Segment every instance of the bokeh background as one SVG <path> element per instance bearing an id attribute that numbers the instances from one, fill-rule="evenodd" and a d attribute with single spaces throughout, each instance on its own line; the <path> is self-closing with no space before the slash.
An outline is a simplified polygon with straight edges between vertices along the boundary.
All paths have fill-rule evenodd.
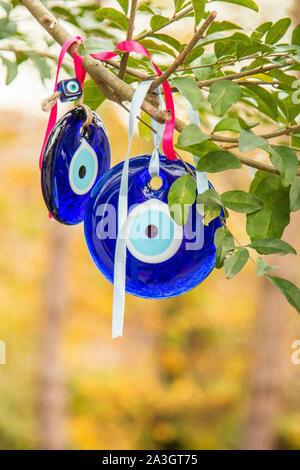
<path id="1" fill-rule="evenodd" d="M 6 365 L 0 365 L 0 449 L 243 449 L 252 448 L 300 449 L 300 366 L 292 363 L 292 343 L 300 338 L 300 318 L 269 282 L 257 277 L 251 263 L 234 279 L 227 281 L 222 271 L 215 270 L 205 282 L 183 297 L 162 301 L 145 300 L 127 296 L 123 339 L 111 340 L 112 287 L 98 272 L 90 258 L 85 244 L 82 226 L 74 227 L 61 226 L 49 219 L 41 196 L 38 157 L 48 117 L 40 109 L 40 100 L 51 93 L 52 81 L 43 86 L 34 68 L 24 63 L 16 80 L 9 87 L 5 86 L 5 70 L 0 68 L 0 170 L 1 180 L 0 203 L 0 339 L 6 343 Z M 276 20 L 286 15 L 293 15 L 294 23 L 300 22 L 300 6 L 298 1 L 256 0 L 261 9 L 259 14 L 232 5 L 216 4 L 219 16 L 251 28 L 266 20 Z M 127 146 L 127 115 L 112 103 L 104 103 L 98 110 L 107 127 L 111 143 L 113 165 L 124 159 Z M 245 168 L 212 176 L 211 180 L 220 192 L 232 189 L 248 188 L 251 175 Z M 273 257 L 270 261 L 280 267 L 280 274 L 300 285 L 299 258 L 290 255 L 285 259 Z M 284 237 L 300 251 L 300 219 L 295 215 Z M 242 215 L 231 214 L 229 225 L 241 242 L 247 242 Z M 136 135 L 133 155 L 151 151 L 151 144 L 143 141 Z M 191 27 L 176 31 L 176 36 L 185 42 L 193 32 Z M 34 35 L 43 35 L 39 25 L 28 27 Z M 60 106 L 61 114 L 67 110 Z"/>

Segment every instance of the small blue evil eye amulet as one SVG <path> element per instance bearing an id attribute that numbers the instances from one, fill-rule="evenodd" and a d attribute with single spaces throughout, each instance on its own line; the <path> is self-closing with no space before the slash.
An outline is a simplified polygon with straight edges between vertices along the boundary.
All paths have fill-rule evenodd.
<path id="1" fill-rule="evenodd" d="M 58 221 L 64 224 L 71 225 L 77 224 L 83 221 L 87 203 L 92 189 L 102 176 L 110 168 L 110 148 L 108 136 L 104 125 L 97 114 L 92 112 L 89 125 L 83 126 L 87 121 L 87 115 L 84 107 L 77 107 L 63 116 L 56 124 L 49 135 L 42 158 L 41 177 L 41 183 L 44 200 L 51 215 Z"/>
<path id="2" fill-rule="evenodd" d="M 82 88 L 78 79 L 76 78 L 71 78 L 73 79 L 68 79 L 60 81 L 57 85 L 57 91 L 61 93 L 59 98 L 61 102 L 70 102 L 76 100 L 80 98 L 82 94 Z"/>
<path id="3" fill-rule="evenodd" d="M 159 156 L 159 174 L 161 181 L 160 189 L 153 189 L 149 172 L 150 154 L 129 159 L 128 180 L 128 210 L 126 243 L 127 247 L 126 266 L 126 292 L 139 297 L 157 299 L 167 298 L 183 294 L 201 283 L 215 267 L 216 250 L 214 243 L 214 235 L 217 228 L 221 226 L 221 222 L 218 218 L 212 221 L 208 226 L 204 226 L 202 217 L 197 210 L 195 202 L 190 208 L 187 223 L 183 226 L 178 225 L 170 215 L 168 204 L 168 192 L 173 182 L 179 177 L 188 173 L 181 161 L 170 161 L 164 156 Z M 84 224 L 87 246 L 93 259 L 100 272 L 113 284 L 116 243 L 118 231 L 118 220 L 117 213 L 122 172 L 124 163 L 120 163 L 105 174 L 93 189 L 87 206 Z"/>

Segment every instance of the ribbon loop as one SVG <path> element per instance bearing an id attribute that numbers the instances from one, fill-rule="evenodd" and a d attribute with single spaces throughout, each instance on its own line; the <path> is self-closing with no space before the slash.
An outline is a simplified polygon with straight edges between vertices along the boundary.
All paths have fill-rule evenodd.
<path id="1" fill-rule="evenodd" d="M 41 170 L 43 155 L 45 148 L 47 140 L 52 130 L 56 123 L 57 117 L 57 101 L 51 109 L 50 114 L 42 147 L 39 159 L 39 167 Z M 65 54 L 71 46 L 75 43 L 80 43 L 84 40 L 79 36 L 75 36 L 70 39 L 63 44 L 59 57 L 55 81 L 54 89 L 54 93 L 58 92 L 57 91 L 57 87 L 59 74 L 63 61 Z M 86 74 L 86 72 L 83 67 L 82 62 L 82 57 L 78 56 L 76 52 L 78 48 L 78 45 L 73 52 L 73 57 L 75 73 L 76 77 L 79 81 L 82 87 Z"/>
<path id="2" fill-rule="evenodd" d="M 165 129 L 165 124 L 162 124 L 151 118 L 151 126 L 154 131 L 152 131 L 153 142 L 154 144 L 154 149 L 150 160 L 149 167 L 149 171 L 151 178 L 158 177 L 159 175 L 159 150 L 163 137 Z M 159 103 L 159 109 L 165 109 L 165 104 L 161 93 L 159 89 L 156 89 L 154 92 L 158 95 Z"/>
<path id="3" fill-rule="evenodd" d="M 171 160 L 178 160 L 173 146 L 173 142 L 175 127 L 175 110 L 173 98 L 171 88 L 169 83 L 166 81 L 162 84 L 164 91 L 166 107 L 171 113 L 171 119 L 165 123 L 165 128 L 162 143 L 163 150 L 167 158 Z M 162 72 L 152 59 L 150 54 L 146 48 L 137 42 L 132 40 L 127 40 L 119 43 L 116 47 L 119 51 L 126 52 L 133 52 L 138 53 L 148 58 L 151 62 L 157 74 L 161 77 Z M 117 53 L 113 52 L 105 52 L 98 54 L 92 54 L 93 57 L 99 60 L 104 61 L 112 58 L 117 56 Z"/>

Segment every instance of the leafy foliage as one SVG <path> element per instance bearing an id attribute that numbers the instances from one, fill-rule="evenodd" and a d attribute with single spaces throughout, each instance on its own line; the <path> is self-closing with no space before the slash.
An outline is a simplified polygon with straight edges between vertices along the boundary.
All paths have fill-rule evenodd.
<path id="1" fill-rule="evenodd" d="M 259 254 L 285 254 L 295 252 L 280 239 L 290 221 L 290 213 L 300 210 L 300 186 L 298 154 L 300 150 L 300 83 L 296 80 L 300 67 L 300 29 L 298 24 L 292 31 L 290 18 L 282 18 L 274 23 L 266 21 L 251 32 L 225 18 L 211 23 L 205 34 L 189 52 L 170 77 L 175 99 L 181 104 L 180 95 L 188 100 L 201 119 L 201 127 L 194 124 L 187 125 L 178 136 L 177 149 L 186 151 L 198 159 L 196 170 L 213 174 L 242 168 L 243 164 L 258 169 L 249 188 L 240 188 L 220 194 L 212 188 L 200 195 L 196 193 L 195 179 L 189 174 L 178 179 L 169 191 L 169 205 L 175 204 L 181 209 L 172 215 L 182 225 L 186 219 L 183 207 L 196 202 L 204 207 L 204 223 L 208 224 L 216 217 L 221 217 L 225 225 L 216 232 L 217 267 L 225 266 L 225 276 L 230 279 L 243 268 L 249 256 L 248 249 L 254 249 Z M 126 38 L 128 26 L 129 0 L 118 0 L 111 6 L 102 8 L 91 2 L 73 0 L 67 3 L 45 2 L 52 14 L 84 33 L 86 39 L 77 52 L 83 56 L 113 49 L 118 42 Z M 156 8 L 150 1 L 138 2 L 137 15 L 146 28 L 136 37 L 151 53 L 160 57 L 164 72 L 187 46 L 167 27 L 188 19 L 197 29 L 211 12 L 214 2 L 175 0 L 172 15 L 164 7 Z M 41 46 L 24 34 L 15 10 L 21 8 L 15 0 L 0 3 L 0 59 L 6 70 L 6 83 L 10 84 L 16 77 L 23 63 L 30 62 L 39 72 L 43 82 L 52 76 L 57 57 L 55 46 L 48 38 L 44 40 L 44 53 L 39 50 Z M 230 229 L 229 210 L 246 214 L 245 230 L 251 242 L 247 247 L 236 247 Z M 128 69 L 124 79 L 128 83 L 138 82 L 140 74 L 153 76 L 153 70 L 148 60 L 133 53 L 128 60 Z M 94 111 L 106 100 L 91 78 L 84 84 L 84 100 Z M 296 308 L 297 290 L 273 277 L 273 282 Z M 257 12 L 259 8 L 254 0 L 218 0 L 225 3 Z M 257 257 L 257 273 L 260 277 L 272 269 L 263 258 Z M 141 137 L 150 140 L 149 128 L 140 122 L 139 129 Z M 69 75 L 75 74 L 67 61 L 63 66 Z M 118 69 L 106 64 L 112 74 L 118 74 Z M 142 119 L 150 124 L 149 116 L 142 114 Z M 121 60 L 121 52 L 115 61 Z M 181 107 L 177 106 L 179 116 Z"/>

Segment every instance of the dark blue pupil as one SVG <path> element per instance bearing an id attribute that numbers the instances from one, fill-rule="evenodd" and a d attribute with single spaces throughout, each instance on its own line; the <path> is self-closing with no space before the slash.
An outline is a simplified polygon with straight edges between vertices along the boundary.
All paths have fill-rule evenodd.
<path id="1" fill-rule="evenodd" d="M 81 179 L 85 177 L 86 172 L 86 168 L 83 164 L 82 166 L 80 166 L 78 173 L 78 174 Z"/>

